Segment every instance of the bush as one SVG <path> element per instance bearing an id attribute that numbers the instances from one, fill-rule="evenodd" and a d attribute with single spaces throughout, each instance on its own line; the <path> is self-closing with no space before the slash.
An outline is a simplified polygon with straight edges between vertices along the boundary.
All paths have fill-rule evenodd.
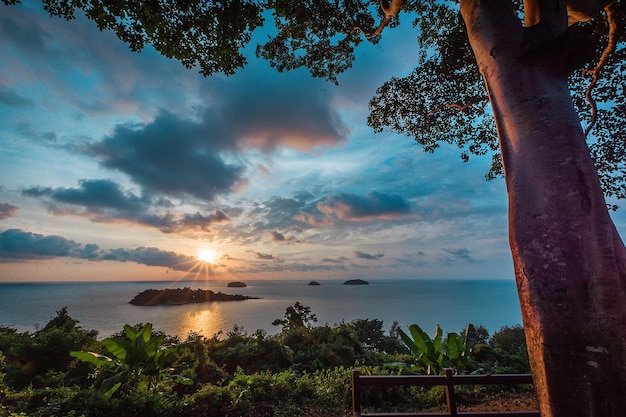
<path id="1" fill-rule="evenodd" d="M 489 339 L 489 333 L 487 329 L 482 325 L 476 326 L 470 323 L 466 327 L 461 333 L 461 335 L 465 340 L 466 346 L 469 350 L 476 345 L 488 343 Z"/>
<path id="2" fill-rule="evenodd" d="M 210 358 L 227 372 L 233 374 L 240 368 L 249 373 L 262 372 L 279 372 L 289 367 L 292 363 L 292 356 L 290 350 L 276 338 L 267 338 L 263 332 L 258 332 L 253 336 L 248 336 L 244 334 L 237 333 L 232 335 L 226 339 L 222 340 L 215 337 L 211 339 L 207 340 L 207 352 Z"/>
<path id="3" fill-rule="evenodd" d="M 294 401 L 298 400 L 295 389 L 297 381 L 297 375 L 292 371 L 284 371 L 276 374 L 265 372 L 248 375 L 242 372 L 238 372 L 228 386 L 236 392 L 241 392 L 245 391 L 247 395 L 252 402 L 261 402 L 265 401 L 272 402 Z"/>
<path id="4" fill-rule="evenodd" d="M 441 386 L 427 387 L 413 386 L 409 387 L 389 386 L 384 387 L 362 387 L 362 405 L 369 412 L 381 411 L 408 412 L 427 410 L 441 409 L 446 405 L 445 391 L 445 387 Z M 369 375 L 396 375 L 403 372 L 401 368 L 392 367 L 376 367 L 372 368 L 362 368 L 361 373 Z"/>
<path id="5" fill-rule="evenodd" d="M 222 417 L 228 415 L 236 399 L 232 395 L 232 390 L 223 387 L 207 384 L 201 387 L 198 391 L 184 398 L 185 407 L 183 415 L 187 415 L 201 417 Z"/>
<path id="6" fill-rule="evenodd" d="M 313 406 L 325 406 L 331 408 L 340 409 L 350 405 L 352 392 L 351 368 L 337 367 L 336 368 L 319 370 L 312 373 L 307 373 L 303 374 L 299 381 L 300 388 L 301 392 L 312 392 L 309 404 Z"/>
<path id="7" fill-rule="evenodd" d="M 258 330 L 251 336 L 237 326 L 222 339 L 218 335 L 207 340 L 198 334 L 190 335 L 184 343 L 142 325 L 127 326 L 115 345 L 110 341 L 96 342 L 96 332 L 83 331 L 63 308 L 41 331 L 31 334 L 0 326 L 0 417 L 24 415 L 65 415 L 69 417 L 123 417 L 138 416 L 171 417 L 185 415 L 204 417 L 223 416 L 262 416 L 291 417 L 328 414 L 343 415 L 350 406 L 352 393 L 351 368 L 356 364 L 364 367 L 363 372 L 390 374 L 413 371 L 418 358 L 405 348 L 397 349 L 399 330 L 393 326 L 389 336 L 384 336 L 381 320 L 358 320 L 333 326 L 310 326 L 314 316 L 307 307 L 299 305 L 286 315 L 283 331 L 274 337 Z M 467 326 L 464 338 L 471 347 L 466 370 L 484 373 L 528 373 L 529 367 L 522 326 L 504 327 L 491 338 L 483 327 Z M 85 363 L 71 360 L 70 349 L 106 352 L 102 346 L 112 346 L 119 355 L 125 345 L 127 354 L 134 338 L 148 342 L 155 338 L 158 342 L 147 357 L 166 358 L 159 362 L 136 361 L 132 368 L 139 376 L 109 399 L 93 388 L 93 362 Z M 444 404 L 443 387 L 388 387 L 364 391 L 364 404 L 389 410 L 412 411 L 440 409 Z M 497 387 L 459 389 L 459 394 L 470 403 L 503 390 Z M 110 357 L 121 364 L 138 355 Z M 449 346 L 442 337 L 442 346 Z M 180 385 L 183 380 L 192 385 Z M 396 365 L 384 366 L 385 361 Z"/>
<path id="8" fill-rule="evenodd" d="M 68 353 L 73 350 L 94 350 L 98 344 L 96 339 L 97 331 L 85 331 L 76 324 L 79 322 L 70 317 L 65 307 L 58 311 L 56 316 L 41 330 L 32 335 L 28 332 L 19 333 L 14 329 L 0 326 L 0 350 L 7 359 L 5 382 L 11 387 L 19 390 L 32 384 L 36 389 L 48 386 L 57 386 L 62 383 L 63 375 L 68 369 L 73 360 Z M 81 377 L 85 378 L 86 374 L 82 372 Z M 80 368 L 84 371 L 88 368 Z"/>
<path id="9" fill-rule="evenodd" d="M 521 325 L 510 326 L 505 326 L 503 327 L 493 335 L 489 343 L 493 347 L 513 355 L 519 354 L 527 350 L 526 340 L 524 330 Z"/>

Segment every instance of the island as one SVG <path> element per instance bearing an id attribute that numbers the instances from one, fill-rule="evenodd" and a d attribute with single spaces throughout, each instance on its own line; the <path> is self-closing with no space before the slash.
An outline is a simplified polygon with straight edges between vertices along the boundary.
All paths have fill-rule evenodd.
<path id="1" fill-rule="evenodd" d="M 220 292 L 216 293 L 210 290 L 205 290 L 199 289 L 193 290 L 187 287 L 180 289 L 164 289 L 160 290 L 154 289 L 148 289 L 136 295 L 130 302 L 130 304 L 141 306 L 176 305 L 217 301 L 240 301 L 258 298 L 252 297 L 240 295 L 229 295 Z"/>
<path id="2" fill-rule="evenodd" d="M 232 287 L 238 288 L 247 287 L 247 285 L 245 282 L 239 281 L 235 281 L 233 282 L 229 282 L 227 285 L 227 287 L 234 288 Z"/>
<path id="3" fill-rule="evenodd" d="M 317 286 L 322 285 L 318 282 L 316 281 L 312 281 L 310 282 L 306 285 L 313 286 Z"/>
<path id="4" fill-rule="evenodd" d="M 368 285 L 370 284 L 366 281 L 361 279 L 353 279 L 345 281 L 343 285 Z"/>

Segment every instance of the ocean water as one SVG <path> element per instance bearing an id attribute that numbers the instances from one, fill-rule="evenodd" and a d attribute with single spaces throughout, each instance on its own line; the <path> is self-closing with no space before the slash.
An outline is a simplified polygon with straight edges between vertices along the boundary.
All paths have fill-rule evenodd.
<path id="1" fill-rule="evenodd" d="M 284 317 L 285 309 L 297 301 L 311 309 L 318 319 L 317 325 L 327 324 L 331 325 L 356 319 L 381 319 L 387 332 L 395 320 L 404 328 L 411 324 L 417 324 L 430 334 L 438 323 L 445 332 L 459 332 L 469 323 L 485 326 L 491 334 L 502 327 L 521 324 L 521 314 L 514 280 L 369 280 L 370 285 L 356 286 L 342 285 L 344 281 L 320 280 L 321 286 L 307 286 L 308 281 L 247 281 L 247 288 L 227 288 L 226 281 L 188 282 L 125 282 L 43 283 L 0 283 L 0 326 L 15 328 L 20 332 L 33 331 L 43 327 L 63 307 L 67 307 L 69 313 L 84 329 L 97 330 L 102 339 L 122 330 L 125 324 L 152 323 L 155 329 L 184 338 L 192 331 L 209 337 L 219 332 L 227 333 L 236 325 L 251 334 L 259 328 L 270 334 L 277 334 L 281 329 L 271 324 L 273 320 Z M 241 294 L 261 298 L 253 300 L 230 302 L 214 302 L 173 306 L 135 306 L 128 303 L 134 296 L 145 289 L 180 288 L 184 287 L 208 289 L 229 294 Z"/>

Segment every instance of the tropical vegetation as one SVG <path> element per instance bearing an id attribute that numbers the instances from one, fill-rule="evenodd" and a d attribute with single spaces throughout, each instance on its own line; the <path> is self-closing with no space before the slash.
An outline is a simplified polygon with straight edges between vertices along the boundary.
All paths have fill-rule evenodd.
<path id="1" fill-rule="evenodd" d="M 330 325 L 313 326 L 317 319 L 310 308 L 298 302 L 286 309 L 284 317 L 274 322 L 282 329 L 274 336 L 259 329 L 250 335 L 238 325 L 226 333 L 208 337 L 192 332 L 184 340 L 155 330 L 151 324 L 126 325 L 120 333 L 100 340 L 96 331 L 82 329 L 63 307 L 44 328 L 31 333 L 0 326 L 0 417 L 33 416 L 225 416 L 346 416 L 350 414 L 351 394 L 351 368 L 357 366 L 369 374 L 440 373 L 444 367 L 454 367 L 457 373 L 529 373 L 529 366 L 522 326 L 504 327 L 491 336 L 483 326 L 469 325 L 459 333 L 450 333 L 445 337 L 437 325 L 433 341 L 418 325 L 411 325 L 407 334 L 395 322 L 388 333 L 383 330 L 383 322 L 376 319 L 362 319 Z M 383 392 L 366 393 L 366 403 L 387 409 L 439 409 L 445 405 L 442 389 L 408 388 L 391 388 Z M 470 405 L 508 393 L 500 388 L 479 387 L 460 391 L 461 400 Z M 510 395 L 518 402 L 520 395 L 527 400 L 533 396 L 532 387 L 522 387 Z"/>

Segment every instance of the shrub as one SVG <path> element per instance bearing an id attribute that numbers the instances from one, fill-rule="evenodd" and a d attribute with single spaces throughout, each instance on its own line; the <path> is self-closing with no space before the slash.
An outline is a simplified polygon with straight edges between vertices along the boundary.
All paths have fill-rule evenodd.
<path id="1" fill-rule="evenodd" d="M 206 341 L 208 356 L 226 371 L 230 373 L 235 373 L 239 367 L 247 373 L 264 372 L 279 372 L 289 367 L 292 363 L 292 356 L 291 352 L 279 339 L 275 338 L 266 337 L 263 332 L 256 332 L 254 336 L 250 336 L 239 334 L 230 335 L 227 339 L 221 340 L 215 337 Z"/>
<path id="2" fill-rule="evenodd" d="M 232 407 L 234 400 L 231 389 L 226 388 L 209 384 L 205 384 L 196 392 L 185 397 L 183 401 L 185 405 L 183 415 L 187 415 L 201 417 L 222 417 L 228 415 Z"/>
<path id="3" fill-rule="evenodd" d="M 465 341 L 467 348 L 470 349 L 479 344 L 484 344 L 488 343 L 489 339 L 489 333 L 487 329 L 482 325 L 476 326 L 470 323 L 466 327 L 461 333 L 461 335 Z"/>
<path id="4" fill-rule="evenodd" d="M 505 326 L 503 327 L 493 335 L 489 343 L 491 346 L 513 355 L 521 353 L 527 349 L 526 340 L 524 330 L 521 325 L 510 326 Z"/>
<path id="5" fill-rule="evenodd" d="M 351 404 L 352 386 L 351 368 L 341 367 L 337 367 L 332 369 L 324 369 L 309 373 L 303 374 L 299 381 L 300 389 L 304 392 L 313 390 L 313 394 L 310 399 L 311 405 L 322 406 L 326 406 L 329 408 L 341 409 Z"/>
<path id="6" fill-rule="evenodd" d="M 76 324 L 79 322 L 70 317 L 65 306 L 57 314 L 44 328 L 32 335 L 28 332 L 19 333 L 14 329 L 0 326 L 0 350 L 5 356 L 7 360 L 5 381 L 7 385 L 16 389 L 21 389 L 32 384 L 36 388 L 59 385 L 62 379 L 59 375 L 66 372 L 73 360 L 69 355 L 70 351 L 78 349 L 90 349 L 97 345 L 97 331 L 85 331 Z M 49 381 L 46 375 L 52 378 Z"/>
<path id="7" fill-rule="evenodd" d="M 351 369 L 356 363 L 365 372 L 388 374 L 412 372 L 424 364 L 423 357 L 427 355 L 433 368 L 448 366 L 468 360 L 467 370 L 477 370 L 481 373 L 529 373 L 528 360 L 522 326 L 504 327 L 490 339 L 484 327 L 468 326 L 462 337 L 451 332 L 446 339 L 438 327 L 433 340 L 416 326 L 410 326 L 411 335 L 403 335 L 414 353 L 389 353 L 396 348 L 386 348 L 388 342 L 398 341 L 401 331 L 396 327 L 385 337 L 379 320 L 358 320 L 333 326 L 311 327 L 312 314 L 301 304 L 287 313 L 302 314 L 292 317 L 280 334 L 271 337 L 259 330 L 251 336 L 237 326 L 222 339 L 218 335 L 206 340 L 199 334 L 192 335 L 184 342 L 152 330 L 150 325 L 125 326 L 123 334 L 97 343 L 94 332 L 83 331 L 63 308 L 48 325 L 34 334 L 20 333 L 13 329 L 0 327 L 0 417 L 27 415 L 64 415 L 70 417 L 129 417 L 133 416 L 176 417 L 186 415 L 203 417 L 224 416 L 264 416 L 287 417 L 328 414 L 345 414 L 351 403 Z M 389 410 L 412 411 L 439 409 L 445 404 L 442 387 L 388 387 L 364 392 L 364 404 Z M 121 389 L 108 399 L 100 392 L 90 389 L 92 365 L 101 363 L 103 370 L 113 363 Z M 469 402 L 479 401 L 503 389 L 491 386 L 478 388 L 459 388 L 459 395 Z M 89 362 L 72 361 L 68 351 L 73 345 L 96 352 L 110 351 L 109 357 L 87 352 L 73 353 Z M 112 372 L 101 372 L 99 382 L 112 376 Z M 472 346 L 471 350 L 464 349 L 463 340 Z M 177 381 L 193 383 L 183 386 Z"/>
<path id="8" fill-rule="evenodd" d="M 461 336 L 455 333 L 448 333 L 447 338 L 443 340 L 443 333 L 439 325 L 436 326 L 434 338 L 433 339 L 416 324 L 409 325 L 410 336 L 400 329 L 399 333 L 403 341 L 415 356 L 419 364 L 425 369 L 427 374 L 442 373 L 444 368 L 454 366 L 457 370 L 461 370 L 467 364 L 468 358 L 466 346 Z"/>

